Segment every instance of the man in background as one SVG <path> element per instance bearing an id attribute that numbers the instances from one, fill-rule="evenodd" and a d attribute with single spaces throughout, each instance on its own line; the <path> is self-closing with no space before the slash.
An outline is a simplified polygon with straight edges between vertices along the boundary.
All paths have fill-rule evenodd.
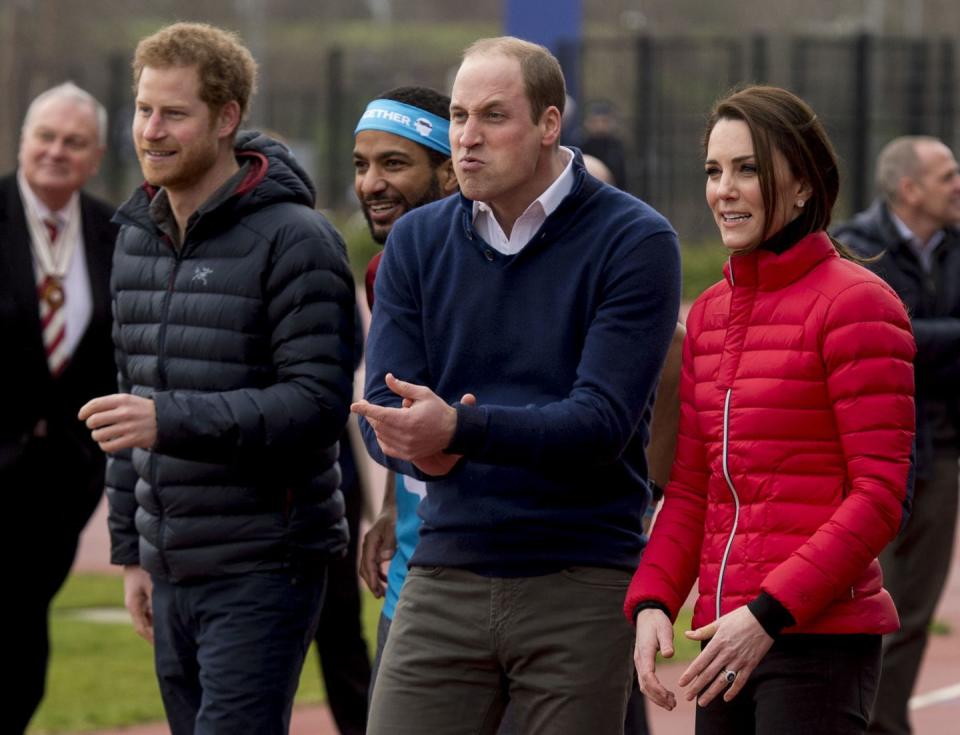
<path id="1" fill-rule="evenodd" d="M 448 131 L 450 98 L 428 87 L 406 86 L 386 91 L 370 103 L 356 125 L 353 158 L 355 173 L 355 191 L 374 240 L 383 245 L 396 221 L 408 211 L 449 195 L 458 189 L 451 161 Z M 377 632 L 377 650 L 373 674 L 374 681 L 402 585 L 419 535 L 420 520 L 416 508 L 428 489 L 422 480 L 388 471 L 382 509 L 364 538 L 359 573 L 375 596 L 385 598 Z M 382 251 L 371 260 L 367 271 L 366 288 L 369 307 L 374 308 L 373 286 Z M 381 570 L 384 564 L 389 564 L 386 574 Z"/>
<path id="2" fill-rule="evenodd" d="M 960 167 L 950 149 L 935 137 L 907 136 L 890 141 L 878 157 L 876 177 L 880 195 L 870 208 L 836 229 L 835 236 L 860 254 L 877 259 L 866 264 L 895 289 L 910 313 L 917 349 L 915 361 L 917 437 L 913 506 L 904 528 L 880 555 L 886 587 L 894 599 L 900 617 L 901 629 L 884 637 L 881 677 L 869 733 L 904 735 L 911 732 L 908 709 L 928 639 L 928 630 L 949 573 L 957 521 L 960 447 L 960 218 Z"/>
<path id="3" fill-rule="evenodd" d="M 581 147 L 583 154 L 595 157 L 607 166 L 613 179 L 612 184 L 626 191 L 628 186 L 626 162 L 627 155 L 624 143 L 619 134 L 619 121 L 615 107 L 610 102 L 596 101 L 587 106 L 583 127 Z"/>
<path id="4" fill-rule="evenodd" d="M 13 675 L 8 678 L 1 730 L 6 733 L 23 733 L 43 696 L 49 649 L 48 616 L 50 602 L 64 581 L 73 562 L 80 533 L 102 495 L 105 459 L 75 414 L 89 397 L 115 390 L 116 376 L 110 332 L 109 277 L 116 227 L 109 222 L 114 208 L 81 191 L 97 170 L 105 150 L 107 117 L 103 106 L 88 93 L 68 81 L 41 94 L 30 104 L 22 127 L 17 172 L 0 179 L 0 322 L 3 326 L 5 356 L 0 363 L 0 383 L 9 391 L 0 423 L 0 483 L 9 517 L 6 543 L 10 555 L 26 553 L 27 557 L 8 566 L 10 598 L 5 635 Z"/>

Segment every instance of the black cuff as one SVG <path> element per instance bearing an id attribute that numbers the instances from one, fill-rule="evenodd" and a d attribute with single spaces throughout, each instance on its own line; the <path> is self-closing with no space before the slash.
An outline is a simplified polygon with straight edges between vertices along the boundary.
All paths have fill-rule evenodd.
<path id="1" fill-rule="evenodd" d="M 768 635 L 772 638 L 776 638 L 784 628 L 794 625 L 796 622 L 791 613 L 777 600 L 763 590 L 758 596 L 746 605 Z"/>
<path id="2" fill-rule="evenodd" d="M 654 506 L 662 500 L 664 496 L 664 489 L 652 479 L 648 478 L 647 484 L 652 496 L 652 503 Z"/>
<path id="3" fill-rule="evenodd" d="M 456 454 L 467 455 L 479 448 L 483 443 L 485 439 L 487 423 L 487 414 L 481 407 L 465 405 L 459 402 L 452 404 L 457 412 L 457 425 L 452 440 L 444 452 L 448 454 Z"/>
<path id="4" fill-rule="evenodd" d="M 634 607 L 633 614 L 634 623 L 636 623 L 636 619 L 640 612 L 647 609 L 656 609 L 660 610 L 670 619 L 671 617 L 669 609 L 661 602 L 654 600 L 643 600 Z"/>

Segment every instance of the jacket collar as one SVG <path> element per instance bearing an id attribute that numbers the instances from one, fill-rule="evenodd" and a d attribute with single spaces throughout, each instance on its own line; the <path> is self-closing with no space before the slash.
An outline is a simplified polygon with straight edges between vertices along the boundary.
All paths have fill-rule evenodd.
<path id="1" fill-rule="evenodd" d="M 745 287 L 765 291 L 776 290 L 798 280 L 821 262 L 831 257 L 838 257 L 833 245 L 826 233 L 820 230 L 807 236 L 779 255 L 769 250 L 757 249 L 741 255 L 731 255 L 724 267 L 724 275 L 731 287 Z"/>
<path id="2" fill-rule="evenodd" d="M 572 164 L 574 181 L 570 191 L 546 220 L 550 221 L 565 216 L 569 212 L 575 210 L 581 202 L 593 195 L 603 184 L 586 171 L 581 151 L 576 147 L 568 146 L 574 156 Z M 469 238 L 478 237 L 473 222 L 473 210 L 474 202 L 466 197 L 462 192 L 458 194 L 463 226 Z"/>

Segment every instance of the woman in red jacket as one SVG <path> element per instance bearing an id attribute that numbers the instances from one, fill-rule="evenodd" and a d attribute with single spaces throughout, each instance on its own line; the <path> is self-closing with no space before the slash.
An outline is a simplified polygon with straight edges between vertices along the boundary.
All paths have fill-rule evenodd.
<path id="1" fill-rule="evenodd" d="M 912 360 L 915 348 L 907 316 L 896 294 L 881 280 L 850 259 L 825 232 L 840 187 L 836 156 L 819 120 L 803 101 L 779 87 L 748 87 L 721 100 L 712 111 L 705 138 L 706 198 L 730 256 L 722 279 L 695 301 L 688 318 L 681 379 L 681 419 L 676 457 L 661 513 L 626 598 L 625 612 L 637 624 L 635 659 L 642 689 L 653 703 L 672 710 L 676 700 L 655 677 L 655 654 L 673 655 L 672 623 L 698 576 L 700 588 L 689 638 L 702 642 L 703 650 L 678 681 L 689 700 L 698 696 L 697 733 L 862 733 L 866 728 L 878 678 L 881 635 L 898 627 L 897 613 L 885 589 L 876 556 L 898 531 L 907 484 L 914 424 Z"/>

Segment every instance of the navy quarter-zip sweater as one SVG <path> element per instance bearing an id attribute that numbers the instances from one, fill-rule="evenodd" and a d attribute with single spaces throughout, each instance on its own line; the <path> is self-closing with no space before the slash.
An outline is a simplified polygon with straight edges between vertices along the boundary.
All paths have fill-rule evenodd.
<path id="1" fill-rule="evenodd" d="M 493 576 L 529 576 L 580 565 L 634 569 L 643 546 L 641 520 L 647 503 L 645 455 L 653 393 L 675 326 L 679 308 L 680 274 L 678 238 L 667 220 L 646 204 L 587 175 L 577 153 L 574 188 L 521 252 L 507 257 L 484 243 L 472 225 L 472 202 L 460 195 L 418 208 L 404 216 L 392 230 L 376 282 L 376 298 L 367 351 L 366 399 L 378 405 L 399 406 L 400 399 L 385 387 L 384 374 L 426 386 L 451 403 L 469 391 L 477 396 L 477 407 L 458 406 L 458 427 L 449 451 L 465 456 L 446 477 L 430 478 L 408 463 L 384 456 L 367 421 L 360 420 L 365 441 L 374 459 L 395 470 L 429 480 L 429 493 L 418 509 L 423 519 L 420 541 L 410 564 L 458 567 Z"/>

